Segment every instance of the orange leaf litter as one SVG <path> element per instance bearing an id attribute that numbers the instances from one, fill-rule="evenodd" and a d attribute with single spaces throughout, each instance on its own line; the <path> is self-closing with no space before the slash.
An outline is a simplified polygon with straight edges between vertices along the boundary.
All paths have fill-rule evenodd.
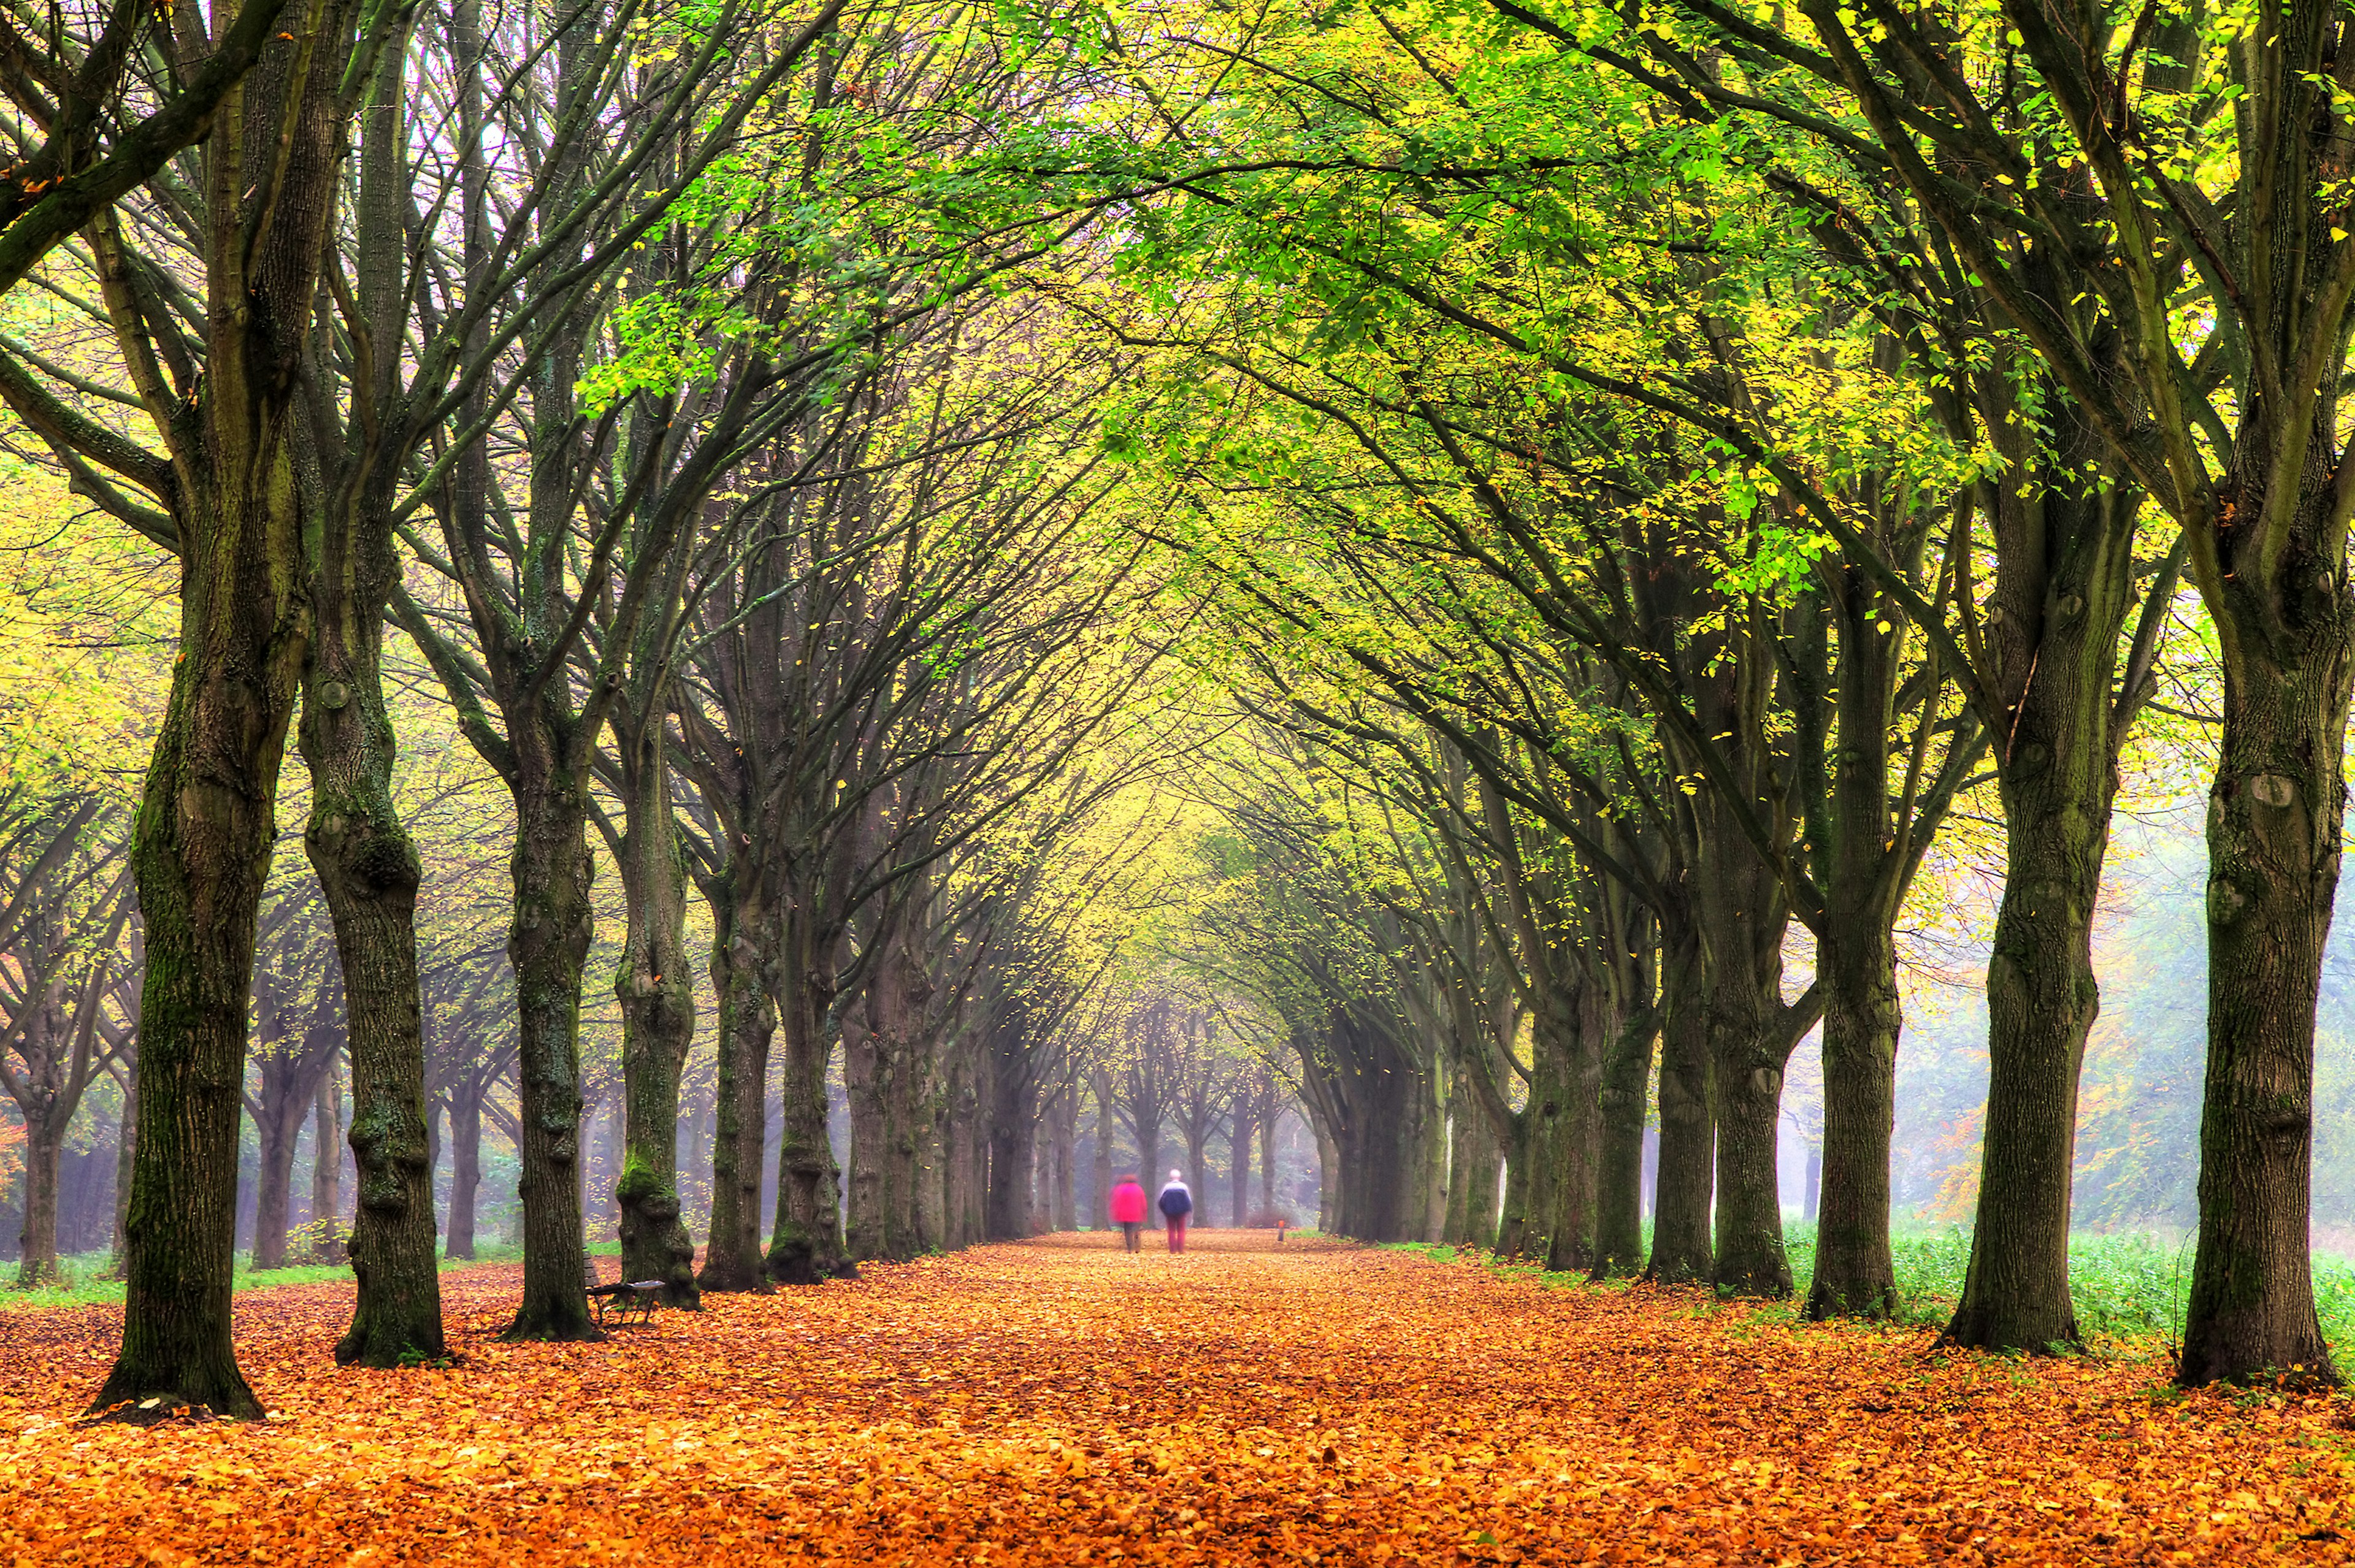
<path id="1" fill-rule="evenodd" d="M 238 1341 L 270 1423 L 81 1427 L 73 1418 L 112 1358 L 116 1308 L 0 1312 L 0 1563 L 1216 1563 L 2348 1562 L 2350 1451 L 2342 1400 L 2154 1399 L 2155 1362 L 2015 1361 L 1932 1352 L 1922 1332 L 1791 1328 L 1680 1294 L 1550 1287 L 1531 1277 L 1401 1253 L 1208 1231 L 1176 1262 L 1154 1249 L 1134 1263 L 1103 1235 L 1057 1237 L 868 1271 L 867 1279 L 669 1314 L 596 1347 L 501 1346 L 494 1339 L 519 1288 L 515 1267 L 475 1267 L 443 1276 L 459 1368 L 378 1372 L 336 1371 L 327 1352 L 349 1309 L 347 1285 L 285 1286 L 238 1297 Z"/>

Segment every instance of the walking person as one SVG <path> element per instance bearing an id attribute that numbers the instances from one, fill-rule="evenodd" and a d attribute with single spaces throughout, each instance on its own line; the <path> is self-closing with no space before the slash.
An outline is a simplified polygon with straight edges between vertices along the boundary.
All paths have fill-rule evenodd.
<path id="1" fill-rule="evenodd" d="M 1135 1175 L 1124 1175 L 1114 1185 L 1109 1196 L 1109 1217 L 1122 1229 L 1125 1251 L 1133 1255 L 1139 1251 L 1141 1232 L 1146 1214 L 1146 1195 Z"/>
<path id="2" fill-rule="evenodd" d="M 1173 1254 L 1183 1253 L 1188 1224 L 1193 1206 L 1190 1191 L 1178 1170 L 1172 1169 L 1168 1181 L 1158 1196 L 1157 1206 L 1166 1221 L 1168 1252 Z"/>

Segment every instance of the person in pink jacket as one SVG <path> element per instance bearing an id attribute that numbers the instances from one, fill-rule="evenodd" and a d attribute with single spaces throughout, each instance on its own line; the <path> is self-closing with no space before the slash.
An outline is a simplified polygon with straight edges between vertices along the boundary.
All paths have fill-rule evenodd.
<path id="1" fill-rule="evenodd" d="M 1110 1218 L 1123 1229 L 1125 1251 L 1134 1253 L 1139 1251 L 1141 1230 L 1146 1215 L 1146 1194 L 1135 1175 L 1124 1175 L 1114 1185 L 1109 1199 Z"/>

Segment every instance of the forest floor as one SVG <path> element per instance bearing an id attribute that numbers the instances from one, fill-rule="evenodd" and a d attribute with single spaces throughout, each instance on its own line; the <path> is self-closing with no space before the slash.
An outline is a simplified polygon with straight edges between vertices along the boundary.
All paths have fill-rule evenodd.
<path id="1" fill-rule="evenodd" d="M 383 1372 L 337 1371 L 327 1353 L 350 1308 L 349 1285 L 288 1285 L 236 1298 L 240 1354 L 271 1421 L 84 1427 L 74 1419 L 112 1360 L 121 1311 L 103 1305 L 0 1317 L 0 1563 L 789 1563 L 834 1558 L 875 1563 L 1982 1563 L 2346 1562 L 2355 1543 L 2355 1418 L 2346 1399 L 2172 1394 L 2157 1359 L 2017 1360 L 1934 1351 L 1923 1331 L 1796 1328 L 1690 1294 L 1555 1285 L 1532 1275 L 1399 1251 L 1212 1230 L 1177 1260 L 1156 1249 L 1133 1261 L 1097 1232 L 977 1249 L 772 1297 L 723 1297 L 591 1346 L 499 1345 L 520 1270 L 494 1264 L 442 1275 L 457 1365 Z"/>

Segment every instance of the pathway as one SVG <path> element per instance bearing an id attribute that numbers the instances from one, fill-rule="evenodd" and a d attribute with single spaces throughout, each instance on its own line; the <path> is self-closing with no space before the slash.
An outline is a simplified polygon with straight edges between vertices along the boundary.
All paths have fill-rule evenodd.
<path id="1" fill-rule="evenodd" d="M 286 1286 L 238 1298 L 242 1363 L 273 1416 L 269 1424 L 78 1429 L 69 1420 L 112 1360 L 113 1307 L 0 1314 L 0 1563 L 904 1563 L 2347 1562 L 2352 1535 L 2346 1402 L 2155 1398 L 2152 1363 L 2013 1362 L 1930 1352 L 1920 1332 L 1796 1329 L 1680 1295 L 1548 1287 L 1531 1278 L 1413 1253 L 1210 1231 L 1180 1260 L 1152 1250 L 1132 1263 L 1101 1234 L 1056 1237 L 870 1271 L 866 1280 L 762 1298 L 724 1298 L 590 1348 L 497 1345 L 518 1271 L 484 1266 L 443 1275 L 460 1366 L 388 1372 L 336 1371 L 326 1352 L 349 1307 L 348 1285 Z"/>

